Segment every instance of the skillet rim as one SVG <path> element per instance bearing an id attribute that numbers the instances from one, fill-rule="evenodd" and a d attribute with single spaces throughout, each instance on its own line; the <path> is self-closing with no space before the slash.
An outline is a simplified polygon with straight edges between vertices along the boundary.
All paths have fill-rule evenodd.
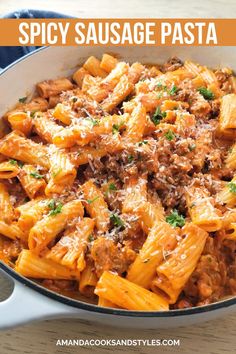
<path id="1" fill-rule="evenodd" d="M 78 308 L 86 311 L 105 314 L 123 316 L 128 317 L 145 318 L 149 317 L 162 318 L 176 317 L 183 316 L 205 313 L 236 305 L 236 296 L 226 299 L 207 305 L 196 307 L 184 309 L 176 309 L 168 311 L 134 311 L 101 307 L 78 300 L 75 300 L 71 298 L 64 296 L 45 288 L 29 279 L 23 276 L 22 276 L 7 265 L 0 261 L 0 267 L 3 271 L 22 284 L 47 297 L 74 308 Z M 5 68 L 0 72 L 0 81 L 2 75 L 9 70 L 14 67 L 19 63 L 40 52 L 51 48 L 48 46 L 44 46 L 39 48 L 32 52 L 31 52 L 15 61 Z"/>

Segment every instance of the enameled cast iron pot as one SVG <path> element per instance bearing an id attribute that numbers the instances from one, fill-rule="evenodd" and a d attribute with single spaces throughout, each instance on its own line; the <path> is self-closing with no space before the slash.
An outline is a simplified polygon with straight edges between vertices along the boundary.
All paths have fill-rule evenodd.
<path id="1" fill-rule="evenodd" d="M 226 299 L 216 303 L 195 308 L 175 310 L 167 312 L 155 312 L 129 311 L 116 309 L 102 308 L 82 301 L 74 300 L 52 292 L 21 276 L 0 261 L 0 270 L 14 282 L 14 290 L 8 299 L 0 303 L 0 329 L 8 328 L 32 321 L 53 318 L 78 318 L 120 327 L 145 328 L 161 328 L 185 326 L 226 315 L 236 310 L 236 298 Z M 105 52 L 118 54 L 120 58 L 129 62 L 138 61 L 145 63 L 160 63 L 165 61 L 171 56 L 176 55 L 183 59 L 191 59 L 202 64 L 212 67 L 219 67 L 228 66 L 236 70 L 236 47 L 211 47 L 173 48 L 169 47 L 161 48 L 152 48 L 142 47 L 124 48 L 112 47 L 108 48 L 92 47 L 47 47 L 38 50 L 12 64 L 0 74 L 0 116 L 15 104 L 19 98 L 33 91 L 35 83 L 47 79 L 53 79 L 69 75 L 74 72 L 79 63 L 83 63 L 91 54 L 100 57 Z"/>

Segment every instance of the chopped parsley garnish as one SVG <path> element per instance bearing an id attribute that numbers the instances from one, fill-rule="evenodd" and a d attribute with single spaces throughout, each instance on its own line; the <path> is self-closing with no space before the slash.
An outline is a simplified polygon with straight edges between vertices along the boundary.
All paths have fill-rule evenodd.
<path id="1" fill-rule="evenodd" d="M 212 91 L 207 89 L 208 88 L 202 87 L 201 86 L 198 90 L 200 94 L 205 98 L 203 99 L 210 100 L 214 99 L 214 95 Z"/>
<path id="2" fill-rule="evenodd" d="M 48 204 L 49 209 L 53 210 L 54 208 L 55 210 L 56 203 L 57 202 L 53 199 L 51 199 Z"/>
<path id="3" fill-rule="evenodd" d="M 117 188 L 114 183 L 110 183 L 108 187 L 108 191 L 116 191 L 117 189 Z"/>
<path id="4" fill-rule="evenodd" d="M 36 179 L 42 179 L 43 177 L 44 176 L 40 174 L 37 172 L 34 172 L 30 173 L 30 176 L 35 178 Z"/>
<path id="5" fill-rule="evenodd" d="M 91 204 L 99 198 L 99 196 L 96 196 L 96 197 L 92 199 L 88 199 L 87 202 L 89 204 Z"/>
<path id="6" fill-rule="evenodd" d="M 107 191 L 106 190 L 105 194 L 108 198 L 109 193 L 113 191 L 116 191 L 117 189 L 116 185 L 114 183 L 110 183 L 108 186 Z"/>
<path id="7" fill-rule="evenodd" d="M 172 141 L 175 137 L 175 135 L 173 131 L 171 130 L 167 130 L 169 131 L 164 134 L 166 138 L 168 141 Z"/>
<path id="8" fill-rule="evenodd" d="M 232 182 L 229 182 L 228 185 L 229 189 L 231 193 L 236 194 L 236 183 Z"/>
<path id="9" fill-rule="evenodd" d="M 159 89 L 166 90 L 167 88 L 167 86 L 162 84 L 160 81 L 158 84 L 157 82 L 156 88 L 161 88 Z"/>
<path id="10" fill-rule="evenodd" d="M 129 163 L 132 163 L 133 159 L 134 161 L 134 156 L 132 155 L 128 155 L 128 157 L 127 158 Z"/>
<path id="11" fill-rule="evenodd" d="M 124 122 L 119 123 L 121 124 L 113 124 L 112 129 L 112 133 L 114 134 L 118 134 L 121 127 L 123 126 Z"/>
<path id="12" fill-rule="evenodd" d="M 51 199 L 48 204 L 48 206 L 50 210 L 49 214 L 47 215 L 52 216 L 54 216 L 60 213 L 61 213 L 61 211 L 63 206 L 64 205 L 60 202 L 57 203 L 54 199 Z"/>
<path id="13" fill-rule="evenodd" d="M 112 133 L 115 134 L 119 133 L 119 126 L 117 124 L 113 124 L 112 129 Z"/>
<path id="14" fill-rule="evenodd" d="M 27 96 L 19 98 L 18 102 L 19 101 L 21 103 L 25 103 L 26 99 L 27 101 Z"/>
<path id="15" fill-rule="evenodd" d="M 175 85 L 169 90 L 169 94 L 171 95 L 175 95 L 173 94 L 177 93 L 178 89 Z"/>
<path id="16" fill-rule="evenodd" d="M 138 146 L 146 145 L 148 142 L 148 140 L 145 140 L 138 142 Z"/>
<path id="17" fill-rule="evenodd" d="M 91 122 L 93 126 L 98 126 L 99 124 L 99 120 L 95 119 L 91 117 L 91 118 L 88 119 L 91 121 Z"/>
<path id="18" fill-rule="evenodd" d="M 190 144 L 188 147 L 190 151 L 192 151 L 196 149 L 196 145 L 194 144 Z"/>
<path id="19" fill-rule="evenodd" d="M 168 222 L 171 226 L 176 227 L 183 227 L 185 225 L 185 221 L 184 217 L 180 214 L 178 212 L 176 209 L 174 209 L 171 214 L 166 217 L 166 222 Z"/>
<path id="20" fill-rule="evenodd" d="M 90 242 L 94 241 L 94 237 L 91 233 L 88 237 L 88 241 Z"/>
<path id="21" fill-rule="evenodd" d="M 24 163 L 21 162 L 13 159 L 11 159 L 10 158 L 9 163 L 13 165 L 18 165 L 19 167 L 23 167 Z"/>
<path id="22" fill-rule="evenodd" d="M 35 118 L 35 113 L 36 115 L 37 111 L 32 111 L 30 114 L 31 119 L 32 118 Z"/>
<path id="23" fill-rule="evenodd" d="M 157 107 L 155 112 L 151 118 L 151 119 L 155 125 L 158 125 L 162 119 L 166 117 L 166 112 L 161 112 L 161 110 L 159 106 Z"/>
<path id="24" fill-rule="evenodd" d="M 10 158 L 9 163 L 13 165 L 17 165 L 17 161 L 13 159 L 11 159 Z"/>
<path id="25" fill-rule="evenodd" d="M 110 217 L 110 219 L 114 225 L 115 226 L 120 227 L 124 227 L 124 221 L 116 214 L 112 214 Z"/>

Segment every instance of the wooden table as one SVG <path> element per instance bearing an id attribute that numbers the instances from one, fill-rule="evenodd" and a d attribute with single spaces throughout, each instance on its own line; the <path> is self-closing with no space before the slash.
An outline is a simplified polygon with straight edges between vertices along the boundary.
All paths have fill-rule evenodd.
<path id="1" fill-rule="evenodd" d="M 133 330 L 115 329 L 111 327 L 97 326 L 93 324 L 78 320 L 55 320 L 32 324 L 0 333 L 0 354 L 7 354 L 15 353 L 19 354 L 28 353 L 32 354 L 59 353 L 96 353 L 103 354 L 111 352 L 115 354 L 128 353 L 182 353 L 191 354 L 195 353 L 214 354 L 226 353 L 231 354 L 235 353 L 235 337 L 236 319 L 233 314 L 226 318 L 195 326 L 175 329 L 150 331 L 146 330 L 139 331 Z M 2 1 L 0 3 L 0 16 L 20 8 L 38 8 L 57 11 L 80 17 L 164 17 L 232 17 L 236 11 L 236 4 L 235 0 L 221 0 L 206 1 L 202 0 L 177 0 L 148 0 L 142 1 L 134 0 L 130 1 L 126 0 L 113 1 L 107 0 L 59 0 L 55 1 L 49 0 L 10 0 Z M 128 339 L 147 339 L 170 338 L 180 339 L 181 343 L 180 347 L 113 347 L 109 348 L 95 347 L 56 347 L 56 341 L 63 338 L 80 339 Z M 0 277 L 0 294 L 8 293 L 9 285 Z"/>

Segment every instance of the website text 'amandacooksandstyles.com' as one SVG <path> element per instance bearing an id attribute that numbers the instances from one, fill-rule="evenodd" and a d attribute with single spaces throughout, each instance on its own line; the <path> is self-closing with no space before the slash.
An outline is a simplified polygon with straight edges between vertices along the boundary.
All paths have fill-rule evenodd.
<path id="1" fill-rule="evenodd" d="M 90 338 L 92 339 L 56 339 L 56 346 L 77 347 L 108 347 L 113 346 L 111 347 L 124 346 L 132 346 L 136 347 L 147 346 L 153 347 L 158 346 L 180 346 L 181 344 L 180 339 L 169 338 L 165 339 L 138 339 L 130 339 L 132 338 L 126 339 L 96 339 Z"/>

